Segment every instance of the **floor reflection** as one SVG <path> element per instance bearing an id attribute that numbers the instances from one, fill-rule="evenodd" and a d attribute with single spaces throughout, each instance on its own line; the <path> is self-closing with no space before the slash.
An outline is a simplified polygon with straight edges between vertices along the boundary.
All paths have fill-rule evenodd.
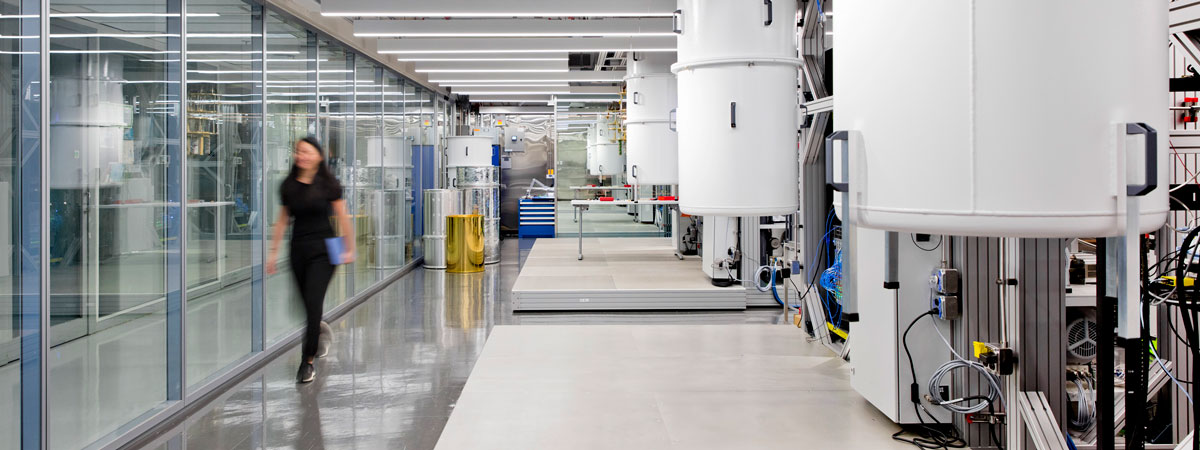
<path id="1" fill-rule="evenodd" d="M 510 290 L 532 241 L 509 239 L 502 242 L 503 260 L 478 274 L 454 274 L 418 268 L 332 324 L 335 339 L 329 356 L 318 361 L 316 382 L 298 387 L 293 380 L 301 358 L 298 345 L 216 399 L 175 428 L 151 440 L 145 448 L 158 448 L 181 435 L 190 448 L 259 449 L 287 448 L 310 449 L 335 448 L 420 450 L 434 448 L 493 326 L 500 325 L 544 324 L 673 323 L 689 324 L 730 323 L 783 323 L 777 310 L 754 310 L 742 312 L 513 314 Z"/>

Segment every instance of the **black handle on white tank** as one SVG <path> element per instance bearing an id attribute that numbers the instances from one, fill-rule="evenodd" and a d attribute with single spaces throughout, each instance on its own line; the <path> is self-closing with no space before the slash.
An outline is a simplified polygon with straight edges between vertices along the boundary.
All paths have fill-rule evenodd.
<path id="1" fill-rule="evenodd" d="M 1127 186 L 1127 196 L 1143 196 L 1155 190 L 1157 187 L 1158 178 L 1157 131 L 1145 123 L 1128 123 L 1126 126 L 1126 135 L 1145 134 L 1145 177 L 1144 184 Z"/>
<path id="2" fill-rule="evenodd" d="M 843 160 L 843 164 L 848 164 L 849 154 L 849 133 L 843 130 L 833 132 L 826 140 L 825 153 L 825 173 L 827 185 L 837 192 L 848 192 L 848 183 L 835 181 L 833 166 L 834 166 L 834 143 L 838 141 L 845 142 L 842 148 Z"/>

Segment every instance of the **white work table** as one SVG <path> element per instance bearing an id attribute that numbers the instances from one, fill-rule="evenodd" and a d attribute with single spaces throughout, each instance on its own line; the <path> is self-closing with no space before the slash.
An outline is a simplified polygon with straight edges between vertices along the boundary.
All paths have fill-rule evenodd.
<path id="1" fill-rule="evenodd" d="M 614 195 L 617 192 L 626 192 L 631 199 L 633 196 L 632 194 L 633 186 L 572 186 L 568 188 L 572 190 L 573 196 L 572 200 L 578 200 L 578 193 L 582 191 L 593 191 L 597 192 L 612 191 Z"/>
<path id="2" fill-rule="evenodd" d="M 579 223 L 578 244 L 579 251 L 578 256 L 579 261 L 583 259 L 583 213 L 588 210 L 591 206 L 623 206 L 636 205 L 667 206 L 673 209 L 678 208 L 679 200 L 638 199 L 636 200 L 613 200 L 609 201 L 595 200 L 572 200 L 571 204 L 574 208 Z M 682 259 L 682 257 L 677 251 L 676 256 Z"/>

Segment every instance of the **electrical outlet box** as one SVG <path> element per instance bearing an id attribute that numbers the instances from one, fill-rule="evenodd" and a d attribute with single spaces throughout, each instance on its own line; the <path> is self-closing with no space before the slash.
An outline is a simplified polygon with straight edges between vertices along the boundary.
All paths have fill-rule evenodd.
<path id="1" fill-rule="evenodd" d="M 959 318 L 961 314 L 958 296 L 948 295 L 934 295 L 933 300 L 932 309 L 937 310 L 937 318 L 944 320 L 954 320 Z"/>
<path id="2" fill-rule="evenodd" d="M 948 268 L 938 268 L 933 271 L 930 280 L 930 286 L 937 294 L 948 295 L 957 295 L 959 292 L 960 280 L 959 273 L 956 269 Z"/>

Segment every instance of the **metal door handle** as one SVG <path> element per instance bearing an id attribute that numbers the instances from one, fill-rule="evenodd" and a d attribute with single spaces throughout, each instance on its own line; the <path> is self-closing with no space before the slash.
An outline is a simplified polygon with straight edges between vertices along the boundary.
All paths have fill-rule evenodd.
<path id="1" fill-rule="evenodd" d="M 767 8 L 767 18 L 764 23 L 764 26 L 768 26 L 772 25 L 773 21 L 773 4 L 772 0 L 764 0 L 764 4 Z"/>
<path id="2" fill-rule="evenodd" d="M 844 142 L 842 149 L 844 164 L 849 164 L 849 135 L 847 131 L 834 131 L 826 140 L 825 153 L 825 173 L 827 185 L 837 192 L 848 192 L 848 183 L 842 182 L 843 183 L 835 182 L 833 167 L 834 159 L 834 142 L 840 141 Z"/>
<path id="3" fill-rule="evenodd" d="M 1157 187 L 1158 170 L 1157 165 L 1157 130 L 1144 123 L 1130 123 L 1126 124 L 1126 135 L 1145 134 L 1145 177 L 1144 184 L 1138 185 L 1127 185 L 1127 196 L 1143 196 L 1155 190 Z"/>
<path id="4" fill-rule="evenodd" d="M 636 92 L 636 90 L 633 95 L 633 104 L 640 104 L 640 92 Z"/>
<path id="5" fill-rule="evenodd" d="M 731 128 L 736 128 L 736 102 L 730 102 L 730 120 Z"/>
<path id="6" fill-rule="evenodd" d="M 678 9 L 673 12 L 672 17 L 672 31 L 676 34 L 682 34 L 682 9 Z"/>
<path id="7" fill-rule="evenodd" d="M 677 131 L 676 124 L 677 124 L 676 117 L 677 112 L 677 108 L 672 108 L 669 113 L 669 123 L 668 123 L 670 131 Z"/>
<path id="8" fill-rule="evenodd" d="M 631 171 L 631 175 L 633 178 L 637 178 L 637 165 L 632 165 L 630 171 Z"/>

